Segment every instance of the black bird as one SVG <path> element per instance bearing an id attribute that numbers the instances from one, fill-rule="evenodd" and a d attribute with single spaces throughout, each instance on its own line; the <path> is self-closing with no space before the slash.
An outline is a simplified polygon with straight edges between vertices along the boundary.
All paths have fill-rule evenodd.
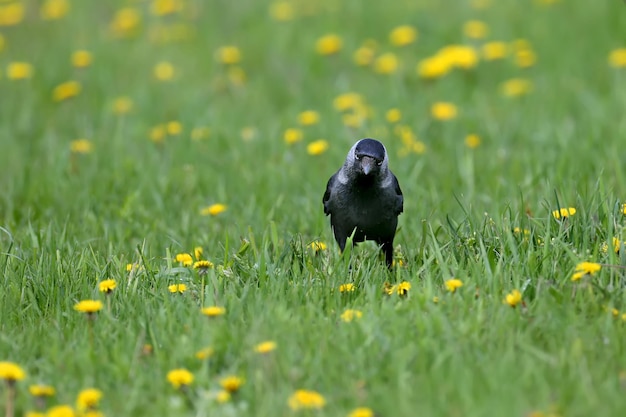
<path id="1" fill-rule="evenodd" d="M 383 250 L 388 268 L 392 266 L 393 258 L 393 243 L 398 221 L 398 216 L 403 210 L 403 196 L 397 178 L 389 169 L 387 152 L 383 144 L 376 140 L 368 138 L 359 141 L 350 149 L 344 164 L 329 180 L 323 197 L 324 213 L 329 216 L 334 235 L 339 247 L 343 252 L 348 237 L 354 233 L 353 242 L 361 242 L 367 240 L 374 240 Z"/>

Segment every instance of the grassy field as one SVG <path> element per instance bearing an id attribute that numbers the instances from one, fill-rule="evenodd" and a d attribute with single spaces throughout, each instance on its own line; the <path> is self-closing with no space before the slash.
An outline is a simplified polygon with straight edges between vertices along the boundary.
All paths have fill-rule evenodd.
<path id="1" fill-rule="evenodd" d="M 234 1 L 170 0 L 136 1 L 0 0 L 0 380 L 0 405 L 8 416 L 292 416 L 622 416 L 626 407 L 626 262 L 624 146 L 626 135 L 626 5 L 622 2 L 523 0 L 396 1 L 330 0 Z M 366 243 L 340 255 L 321 204 L 324 187 L 356 140 L 371 136 L 384 142 L 406 200 L 396 239 L 396 267 L 388 272 L 374 244 Z"/>

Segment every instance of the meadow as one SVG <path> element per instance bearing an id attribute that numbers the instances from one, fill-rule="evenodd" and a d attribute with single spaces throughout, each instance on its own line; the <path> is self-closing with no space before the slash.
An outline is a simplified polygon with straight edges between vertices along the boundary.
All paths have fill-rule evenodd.
<path id="1" fill-rule="evenodd" d="M 626 408 L 626 250 L 626 178 L 624 167 L 626 128 L 626 5 L 620 1 L 497 0 L 419 1 L 323 0 L 129 0 L 123 1 L 1 0 L 0 9 L 0 408 L 8 417 L 133 416 L 505 416 L 532 417 L 621 416 Z M 321 201 L 328 178 L 340 167 L 353 143 L 367 136 L 383 141 L 405 196 L 396 237 L 394 269 L 388 271 L 374 243 L 365 243 L 339 254 Z"/>

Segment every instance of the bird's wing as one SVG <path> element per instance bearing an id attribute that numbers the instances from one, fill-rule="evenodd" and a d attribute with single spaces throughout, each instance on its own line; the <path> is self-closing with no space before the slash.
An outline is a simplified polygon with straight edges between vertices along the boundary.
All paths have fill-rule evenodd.
<path id="1" fill-rule="evenodd" d="M 392 182 L 393 187 L 395 192 L 397 196 L 397 206 L 396 210 L 397 214 L 399 214 L 403 212 L 403 195 L 398 181 L 396 177 L 393 173 L 391 173 L 393 181 Z"/>
<path id="2" fill-rule="evenodd" d="M 331 198 L 331 191 L 335 183 L 335 179 L 337 174 L 333 174 L 328 181 L 325 192 L 323 198 L 324 211 L 325 215 L 329 215 L 330 211 L 329 202 Z"/>

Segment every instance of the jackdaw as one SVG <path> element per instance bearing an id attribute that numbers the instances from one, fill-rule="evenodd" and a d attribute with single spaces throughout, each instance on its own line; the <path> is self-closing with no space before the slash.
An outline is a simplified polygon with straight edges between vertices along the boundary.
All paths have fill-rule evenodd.
<path id="1" fill-rule="evenodd" d="M 398 221 L 398 216 L 403 210 L 403 196 L 396 176 L 389 170 L 387 153 L 383 144 L 377 140 L 366 138 L 355 143 L 349 151 L 344 164 L 329 180 L 323 197 L 324 213 L 329 216 L 334 235 L 339 247 L 343 252 L 348 237 L 354 233 L 353 242 L 373 240 L 380 246 L 385 255 L 387 266 L 391 268 L 393 260 L 393 243 Z"/>

